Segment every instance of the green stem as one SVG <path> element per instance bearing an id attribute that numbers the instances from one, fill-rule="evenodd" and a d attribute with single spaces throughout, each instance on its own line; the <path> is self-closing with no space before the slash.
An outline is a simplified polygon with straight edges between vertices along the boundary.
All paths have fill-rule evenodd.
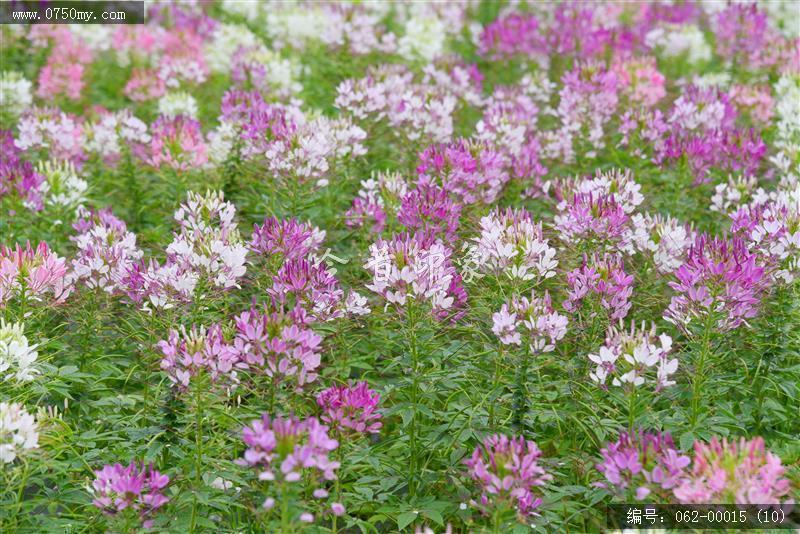
<path id="1" fill-rule="evenodd" d="M 416 318 L 414 312 L 413 305 L 407 306 L 408 318 L 408 339 L 409 349 L 412 361 L 412 374 L 411 397 L 412 415 L 409 430 L 409 444 L 410 460 L 409 464 L 410 468 L 409 475 L 409 493 L 412 498 L 416 495 L 418 478 L 417 443 L 417 406 L 419 390 L 419 371 L 418 352 L 416 334 Z"/>
<path id="2" fill-rule="evenodd" d="M 713 321 L 707 319 L 704 331 L 699 356 L 695 366 L 695 371 L 692 377 L 692 394 L 691 405 L 692 409 L 691 418 L 691 427 L 694 428 L 698 419 L 701 407 L 701 398 L 702 394 L 701 390 L 705 380 L 705 368 L 707 360 L 710 355 L 711 341 L 711 330 L 713 327 Z"/>
<path id="3" fill-rule="evenodd" d="M 286 484 L 282 482 L 281 485 L 281 531 L 285 534 L 290 532 L 289 504 L 288 493 L 286 486 Z"/>
<path id="4" fill-rule="evenodd" d="M 634 431 L 634 427 L 636 415 L 635 411 L 636 409 L 636 391 L 635 386 L 632 389 L 632 390 L 628 396 L 628 423 L 629 431 L 632 435 Z"/>
<path id="5" fill-rule="evenodd" d="M 195 462 L 194 493 L 194 499 L 192 511 L 190 531 L 194 533 L 196 524 L 198 504 L 197 493 L 200 489 L 202 478 L 202 444 L 203 438 L 202 415 L 201 399 L 202 397 L 199 384 L 195 384 L 194 406 L 195 412 Z"/>
<path id="6" fill-rule="evenodd" d="M 530 355 L 526 352 L 522 356 L 517 369 L 517 373 L 515 383 L 513 414 L 513 425 L 516 430 L 521 433 L 523 427 L 523 423 L 527 410 L 526 387 Z"/>

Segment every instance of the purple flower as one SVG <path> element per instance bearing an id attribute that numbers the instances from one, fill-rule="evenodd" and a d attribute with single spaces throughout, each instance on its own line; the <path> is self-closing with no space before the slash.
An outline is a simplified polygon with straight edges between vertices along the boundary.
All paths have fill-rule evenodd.
<path id="1" fill-rule="evenodd" d="M 299 306 L 306 310 L 313 321 L 324 321 L 343 316 L 344 312 L 342 305 L 343 293 L 336 278 L 326 264 L 318 260 L 293 259 L 283 263 L 278 272 L 273 278 L 273 286 L 266 291 L 278 306 Z"/>
<path id="2" fill-rule="evenodd" d="M 21 199 L 28 208 L 37 211 L 42 209 L 43 205 L 40 187 L 45 180 L 44 176 L 35 171 L 31 163 L 20 158 L 22 151 L 15 144 L 13 134 L 10 130 L 0 130 L 0 198 L 15 194 Z"/>
<path id="3" fill-rule="evenodd" d="M 370 257 L 363 267 L 372 273 L 372 282 L 367 287 L 385 298 L 388 303 L 403 308 L 409 299 L 430 304 L 432 311 L 437 318 L 443 319 L 452 315 L 453 319 L 459 318 L 467 297 L 461 278 L 451 260 L 452 250 L 439 240 L 418 232 L 412 235 L 400 234 L 387 241 L 380 239 L 370 247 Z"/>
<path id="4" fill-rule="evenodd" d="M 542 454 L 535 441 L 527 441 L 522 437 L 510 438 L 504 435 L 494 435 L 485 439 L 480 446 L 476 447 L 471 457 L 465 463 L 469 469 L 469 475 L 477 484 L 481 492 L 480 502 L 475 504 L 488 514 L 497 508 L 513 508 L 521 516 L 531 515 L 542 502 L 538 488 L 544 485 L 553 478 L 537 463 Z"/>
<path id="5" fill-rule="evenodd" d="M 119 464 L 107 465 L 94 473 L 96 477 L 92 484 L 93 504 L 107 515 L 113 516 L 127 509 L 132 509 L 136 511 L 142 521 L 142 528 L 148 528 L 152 525 L 152 514 L 170 500 L 161 492 L 170 482 L 169 477 L 158 472 L 151 465 L 147 467 L 131 462 L 126 468 Z"/>
<path id="6" fill-rule="evenodd" d="M 397 217 L 398 221 L 411 231 L 420 231 L 424 233 L 438 235 L 450 242 L 455 241 L 461 213 L 461 206 L 453 201 L 445 190 L 434 184 L 419 184 L 417 188 L 411 191 L 402 198 L 401 204 Z"/>
<path id="7" fill-rule="evenodd" d="M 689 323 L 698 316 L 702 322 L 704 316 L 714 316 L 717 329 L 725 331 L 737 328 L 758 313 L 763 293 L 769 281 L 764 277 L 765 267 L 755 252 L 749 251 L 744 240 L 739 237 L 728 239 L 717 237 L 711 238 L 705 234 L 699 234 L 690 248 L 686 262 L 673 273 L 676 279 L 668 284 L 676 293 L 664 314 L 666 320 L 689 332 Z"/>
<path id="8" fill-rule="evenodd" d="M 351 430 L 357 433 L 378 433 L 382 425 L 380 421 L 382 415 L 376 411 L 381 396 L 369 388 L 367 382 L 361 382 L 353 386 L 334 386 L 323 391 L 317 395 L 316 400 L 323 412 L 321 417 L 322 421 L 330 425 L 333 429 L 344 430 Z"/>
<path id="9" fill-rule="evenodd" d="M 436 184 L 440 185 L 445 191 L 465 204 L 484 203 L 489 204 L 495 201 L 505 185 L 510 179 L 504 158 L 492 148 L 485 144 L 461 139 L 450 143 L 431 145 L 420 154 L 420 162 L 417 168 L 418 177 L 418 186 Z"/>
<path id="10" fill-rule="evenodd" d="M 690 462 L 689 457 L 679 454 L 669 433 L 640 431 L 633 434 L 622 432 L 616 442 L 609 443 L 600 452 L 603 461 L 595 466 L 605 477 L 606 482 L 596 484 L 613 492 L 623 499 L 632 497 L 638 501 L 647 498 L 661 502 L 669 499 L 670 491 L 678 485 L 686 473 L 686 469 Z"/>
<path id="11" fill-rule="evenodd" d="M 478 51 L 481 55 L 496 60 L 509 59 L 517 55 L 523 56 L 527 59 L 534 56 L 546 56 L 548 52 L 544 37 L 539 28 L 539 23 L 535 16 L 524 14 L 513 13 L 504 17 L 495 20 L 486 26 L 480 36 Z"/>
<path id="12" fill-rule="evenodd" d="M 266 217 L 261 225 L 255 224 L 249 245 L 250 249 L 257 254 L 267 257 L 278 255 L 284 260 L 302 259 L 319 252 L 326 233 L 308 223 L 302 223 L 293 218 L 284 220 L 273 217 Z"/>
<path id="13" fill-rule="evenodd" d="M 609 320 L 613 322 L 624 318 L 632 306 L 629 300 L 632 294 L 633 276 L 627 275 L 624 269 L 624 262 L 620 256 L 607 254 L 603 256 L 594 255 L 590 263 L 588 258 L 584 257 L 583 265 L 567 273 L 568 293 L 568 300 L 564 303 L 564 307 L 567 311 L 576 312 L 585 298 L 591 294 L 597 295 L 602 307 L 608 311 Z"/>

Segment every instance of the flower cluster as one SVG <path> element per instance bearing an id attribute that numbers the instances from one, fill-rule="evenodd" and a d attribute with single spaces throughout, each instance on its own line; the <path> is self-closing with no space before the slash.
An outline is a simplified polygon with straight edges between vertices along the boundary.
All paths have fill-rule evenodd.
<path id="1" fill-rule="evenodd" d="M 388 305 L 406 306 L 407 300 L 428 302 L 437 317 L 444 318 L 464 305 L 467 297 L 459 276 L 451 260 L 452 251 L 446 245 L 432 237 L 417 233 L 413 235 L 405 234 L 395 235 L 390 241 L 380 239 L 369 248 L 370 257 L 364 267 L 372 272 L 372 281 L 367 287 L 385 298 Z"/>
<path id="2" fill-rule="evenodd" d="M 24 334 L 24 323 L 7 323 L 0 318 L 0 378 L 4 380 L 14 379 L 18 381 L 30 381 L 39 373 L 34 364 L 38 357 L 37 345 L 29 345 L 28 339 Z"/>
<path id="3" fill-rule="evenodd" d="M 82 281 L 88 288 L 99 288 L 108 293 L 124 293 L 126 289 L 125 280 L 136 262 L 142 258 L 143 252 L 137 247 L 135 234 L 128 231 L 125 222 L 114 216 L 109 208 L 92 212 L 81 207 L 77 212 L 78 218 L 72 227 L 79 233 L 70 239 L 76 244 L 78 252 L 72 262 L 72 271 L 70 275 L 71 280 Z"/>
<path id="4" fill-rule="evenodd" d="M 500 311 L 493 314 L 493 322 L 492 331 L 504 345 L 520 345 L 523 340 L 523 334 L 520 330 L 524 331 L 525 340 L 533 354 L 554 351 L 555 343 L 566 336 L 568 319 L 564 316 L 554 311 L 549 293 L 545 291 L 543 297 L 536 297 L 532 291 L 530 299 L 525 296 L 513 299 L 510 304 L 505 302 Z"/>
<path id="5" fill-rule="evenodd" d="M 369 179 L 361 181 L 361 188 L 352 203 L 351 208 L 345 213 L 345 224 L 350 227 L 359 227 L 372 220 L 371 232 L 379 233 L 385 228 L 388 217 L 397 213 L 402 201 L 408 198 L 408 185 L 399 173 L 383 172 L 377 172 Z M 438 202 L 443 209 L 434 209 L 437 202 L 433 202 L 431 207 L 421 208 L 414 207 L 413 202 L 406 201 L 410 212 L 411 224 L 419 226 L 418 221 L 422 222 L 421 213 L 415 213 L 416 210 L 435 215 L 441 213 L 438 218 L 444 219 L 448 227 L 452 226 L 449 217 L 452 203 Z M 416 197 L 421 196 L 421 192 L 417 192 Z M 434 194 L 434 201 L 438 200 Z"/>
<path id="6" fill-rule="evenodd" d="M 607 383 L 610 377 L 612 386 L 635 388 L 651 382 L 655 384 L 655 391 L 676 384 L 669 377 L 676 372 L 678 365 L 677 358 L 668 359 L 673 340 L 666 334 L 656 335 L 655 324 L 647 331 L 643 325 L 638 330 L 632 323 L 630 331 L 614 328 L 610 328 L 604 345 L 600 347 L 597 354 L 589 354 L 588 359 L 598 366 L 590 374 L 590 378 L 604 388 L 608 388 Z M 657 339 L 660 346 L 655 343 Z"/>
<path id="7" fill-rule="evenodd" d="M 128 510 L 134 511 L 141 521 L 142 528 L 150 528 L 153 522 L 152 517 L 157 510 L 169 502 L 169 498 L 164 495 L 163 491 L 170 482 L 170 478 L 156 470 L 151 466 L 138 465 L 132 461 L 126 468 L 120 464 L 106 465 L 100 470 L 95 471 L 95 479 L 90 490 L 93 497 L 92 503 L 106 514 L 113 517 Z"/>
<path id="8" fill-rule="evenodd" d="M 788 479 L 782 478 L 785 472 L 779 457 L 766 450 L 763 438 L 731 440 L 714 438 L 708 443 L 695 441 L 691 472 L 673 491 L 679 503 L 764 504 L 780 504 L 790 491 L 790 483 Z"/>
<path id="9" fill-rule="evenodd" d="M 535 512 L 542 502 L 539 489 L 553 478 L 537 463 L 542 454 L 535 441 L 527 441 L 522 437 L 510 438 L 504 435 L 494 435 L 484 439 L 465 463 L 469 469 L 469 475 L 479 486 L 481 493 L 480 502 L 475 504 L 485 510 L 508 508 L 515 510 L 520 516 L 528 516 Z"/>
<path id="10" fill-rule="evenodd" d="M 236 332 L 235 347 L 241 355 L 242 361 L 252 368 L 262 370 L 266 375 L 274 379 L 287 380 L 291 379 L 301 386 L 316 379 L 316 371 L 321 361 L 320 346 L 322 338 L 307 326 L 310 319 L 302 308 L 298 307 L 288 312 L 271 310 L 267 306 L 262 313 L 254 307 L 236 317 Z"/>
<path id="11" fill-rule="evenodd" d="M 266 217 L 261 225 L 255 224 L 249 245 L 250 250 L 259 255 L 269 258 L 276 256 L 283 260 L 302 259 L 318 253 L 325 237 L 325 232 L 308 223 L 302 223 L 294 219 L 281 220 L 275 217 Z"/>
<path id="12" fill-rule="evenodd" d="M 694 231 L 690 228 L 671 217 L 663 217 L 659 215 L 641 214 L 635 214 L 632 218 L 632 244 L 636 250 L 648 255 L 652 255 L 652 259 L 658 271 L 662 273 L 670 273 L 682 265 L 686 259 L 686 255 L 694 239 Z"/>
<path id="13" fill-rule="evenodd" d="M 184 389 L 190 387 L 191 378 L 202 372 L 206 372 L 212 381 L 222 381 L 235 385 L 238 381 L 237 369 L 245 367 L 240 361 L 240 353 L 230 344 L 225 340 L 220 326 L 215 324 L 206 329 L 203 325 L 199 328 L 193 326 L 188 332 L 183 326 L 179 330 L 171 330 L 168 339 L 159 341 L 158 346 L 163 355 L 160 365 L 175 386 Z"/>
<path id="14" fill-rule="evenodd" d="M 195 271 L 207 277 L 211 284 L 225 289 L 237 286 L 237 281 L 246 271 L 245 265 L 247 248 L 241 239 L 234 219 L 236 211 L 234 204 L 225 201 L 222 193 L 210 191 L 203 195 L 189 191 L 186 201 L 175 213 L 174 219 L 179 225 L 179 232 L 175 233 L 173 240 L 166 249 L 170 261 L 186 271 Z"/>
<path id="15" fill-rule="evenodd" d="M 766 288 L 765 267 L 756 254 L 748 250 L 745 241 L 738 237 L 727 239 L 699 234 L 689 250 L 686 261 L 673 274 L 676 280 L 669 283 L 676 293 L 664 314 L 664 319 L 688 331 L 694 318 L 704 321 L 711 316 L 717 329 L 725 331 L 737 328 L 758 313 L 763 292 Z"/>
<path id="16" fill-rule="evenodd" d="M 659 502 L 669 502 L 672 497 L 671 493 L 682 482 L 690 462 L 690 458 L 680 453 L 676 448 L 670 434 L 665 432 L 648 432 L 640 430 L 633 433 L 621 432 L 617 441 L 608 443 L 600 452 L 603 461 L 596 466 L 598 470 L 605 478 L 605 482 L 596 484 L 613 492 L 623 499 L 632 497 L 637 500 L 659 500 Z"/>
<path id="17" fill-rule="evenodd" d="M 22 150 L 16 145 L 11 131 L 5 130 L 0 130 L 0 199 L 4 197 L 14 195 L 21 200 L 27 208 L 35 210 L 42 209 L 43 205 L 40 188 L 45 178 L 40 173 L 36 172 L 33 166 L 30 162 L 21 159 Z"/>
<path id="18" fill-rule="evenodd" d="M 328 454 L 340 445 L 328 435 L 328 428 L 313 417 L 301 421 L 293 417 L 286 418 L 274 417 L 264 414 L 260 420 L 256 420 L 243 429 L 243 440 L 247 448 L 240 463 L 258 469 L 258 479 L 268 481 L 299 482 L 305 474 L 310 473 L 321 476 L 325 480 L 334 480 L 340 463 L 329 459 Z"/>
<path id="19" fill-rule="evenodd" d="M 26 303 L 35 301 L 58 304 L 64 301 L 71 291 L 67 277 L 67 267 L 64 259 L 52 252 L 46 243 L 40 242 L 34 250 L 28 242 L 23 249 L 18 243 L 14 249 L 0 245 L 0 307 L 5 306 L 11 299 L 16 297 L 24 299 Z"/>
<path id="20" fill-rule="evenodd" d="M 417 168 L 419 185 L 437 184 L 464 204 L 471 204 L 479 202 L 489 204 L 495 201 L 510 178 L 503 159 L 500 154 L 487 145 L 462 139 L 451 143 L 431 145 L 420 154 L 420 161 Z"/>
<path id="21" fill-rule="evenodd" d="M 558 263 L 555 258 L 556 252 L 544 236 L 541 223 L 534 223 L 532 216 L 525 210 L 508 209 L 503 211 L 497 209 L 480 220 L 480 236 L 475 238 L 476 258 L 479 267 L 495 274 L 504 274 L 513 279 L 528 280 L 542 280 L 554 276 Z"/>
<path id="22" fill-rule="evenodd" d="M 567 273 L 568 299 L 563 305 L 566 310 L 573 313 L 577 311 L 585 298 L 591 294 L 598 295 L 601 306 L 608 312 L 609 320 L 613 322 L 624 318 L 627 314 L 631 307 L 630 298 L 633 291 L 633 276 L 626 273 L 624 267 L 624 262 L 620 256 L 608 254 L 604 256 L 594 255 L 591 259 L 584 257 L 583 265 Z"/>
<path id="23" fill-rule="evenodd" d="M 38 448 L 39 435 L 36 421 L 34 416 L 30 415 L 21 404 L 15 403 L 0 402 L 0 462 L 8 464 L 12 462 L 19 456 L 25 455 L 27 451 Z"/>
<path id="24" fill-rule="evenodd" d="M 382 426 L 380 413 L 376 411 L 380 400 L 380 394 L 370 389 L 367 382 L 360 382 L 353 386 L 333 386 L 319 393 L 316 398 L 317 403 L 322 411 L 321 419 L 334 430 L 340 432 L 350 432 L 369 434 L 374 434 L 379 432 Z"/>

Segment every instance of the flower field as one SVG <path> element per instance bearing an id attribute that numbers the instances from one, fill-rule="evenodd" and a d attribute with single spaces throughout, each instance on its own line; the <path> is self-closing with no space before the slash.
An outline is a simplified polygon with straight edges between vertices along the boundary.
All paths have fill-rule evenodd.
<path id="1" fill-rule="evenodd" d="M 613 503 L 776 504 L 800 498 L 800 13 L 797 2 L 503 3 L 493 1 L 308 3 L 227 1 L 148 4 L 144 24 L 3 24 L 0 36 L 0 532 L 598 532 L 606 529 L 606 506 Z"/>

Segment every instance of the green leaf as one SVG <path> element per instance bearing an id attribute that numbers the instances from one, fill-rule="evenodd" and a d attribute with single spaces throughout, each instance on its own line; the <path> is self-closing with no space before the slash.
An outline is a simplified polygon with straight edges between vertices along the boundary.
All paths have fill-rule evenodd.
<path id="1" fill-rule="evenodd" d="M 418 512 L 405 512 L 398 515 L 397 520 L 398 529 L 402 530 L 415 521 L 418 516 Z"/>

